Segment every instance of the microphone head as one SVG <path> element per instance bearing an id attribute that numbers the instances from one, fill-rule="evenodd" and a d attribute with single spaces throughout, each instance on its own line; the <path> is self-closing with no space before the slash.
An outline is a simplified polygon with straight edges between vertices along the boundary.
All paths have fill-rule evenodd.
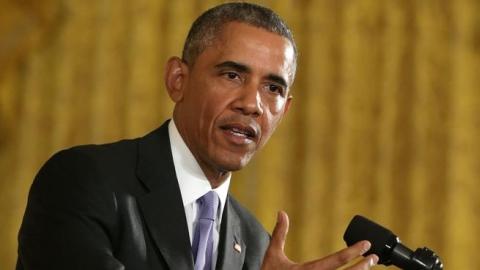
<path id="1" fill-rule="evenodd" d="M 350 246 L 362 240 L 368 240 L 371 244 L 370 250 L 363 255 L 366 256 L 375 253 L 379 258 L 379 264 L 390 265 L 391 263 L 390 259 L 393 248 L 400 242 L 397 236 L 395 235 L 389 230 L 373 222 L 366 218 L 356 214 L 349 224 L 344 234 L 343 238 L 348 246 Z"/>

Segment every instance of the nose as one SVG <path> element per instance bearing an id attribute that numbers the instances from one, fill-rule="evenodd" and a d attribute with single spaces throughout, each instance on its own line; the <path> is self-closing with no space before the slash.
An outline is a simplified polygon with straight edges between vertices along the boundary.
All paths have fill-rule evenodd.
<path id="1" fill-rule="evenodd" d="M 263 108 L 260 91 L 258 86 L 253 83 L 249 85 L 245 85 L 238 93 L 238 95 L 233 104 L 234 110 L 239 112 L 245 115 L 249 115 L 257 117 L 263 114 Z"/>

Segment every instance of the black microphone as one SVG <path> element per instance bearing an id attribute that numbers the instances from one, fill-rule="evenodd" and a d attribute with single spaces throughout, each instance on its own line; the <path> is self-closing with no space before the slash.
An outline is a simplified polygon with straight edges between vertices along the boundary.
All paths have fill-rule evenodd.
<path id="1" fill-rule="evenodd" d="M 389 230 L 357 214 L 352 220 L 348 226 L 343 237 L 348 246 L 350 246 L 361 240 L 368 240 L 372 245 L 369 251 L 364 254 L 365 257 L 371 254 L 376 254 L 379 258 L 378 264 L 382 264 L 387 266 L 394 265 L 405 270 L 443 270 L 443 265 L 439 258 L 434 252 L 427 248 L 418 248 L 415 252 L 400 243 L 400 239 Z"/>

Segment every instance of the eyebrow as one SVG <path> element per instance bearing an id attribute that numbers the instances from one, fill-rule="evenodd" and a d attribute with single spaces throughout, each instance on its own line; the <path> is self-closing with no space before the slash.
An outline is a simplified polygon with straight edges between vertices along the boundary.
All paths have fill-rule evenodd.
<path id="1" fill-rule="evenodd" d="M 273 74 L 269 74 L 267 77 L 267 79 L 277 83 L 281 85 L 285 88 L 289 88 L 288 87 L 287 83 L 283 77 Z"/>
<path id="2" fill-rule="evenodd" d="M 251 68 L 246 65 L 237 62 L 231 61 L 226 61 L 219 64 L 215 65 L 215 68 L 219 69 L 224 68 L 231 68 L 239 72 L 246 73 L 250 73 L 252 72 Z M 279 84 L 286 88 L 288 87 L 286 80 L 282 77 L 278 75 L 274 74 L 268 74 L 266 77 L 267 79 Z"/>
<path id="3" fill-rule="evenodd" d="M 216 65 L 215 64 L 215 68 L 219 69 L 224 68 L 231 68 L 237 71 L 245 73 L 251 73 L 251 68 L 243 64 L 232 61 L 226 61 Z"/>

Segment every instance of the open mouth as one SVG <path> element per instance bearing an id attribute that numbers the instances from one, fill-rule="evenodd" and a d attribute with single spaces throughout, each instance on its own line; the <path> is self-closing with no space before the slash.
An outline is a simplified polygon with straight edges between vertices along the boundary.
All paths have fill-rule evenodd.
<path id="1" fill-rule="evenodd" d="M 248 125 L 238 124 L 227 124 L 220 127 L 222 130 L 226 131 L 232 135 L 241 138 L 247 139 L 251 141 L 253 141 L 257 138 L 258 134 L 257 130 L 253 127 Z"/>

